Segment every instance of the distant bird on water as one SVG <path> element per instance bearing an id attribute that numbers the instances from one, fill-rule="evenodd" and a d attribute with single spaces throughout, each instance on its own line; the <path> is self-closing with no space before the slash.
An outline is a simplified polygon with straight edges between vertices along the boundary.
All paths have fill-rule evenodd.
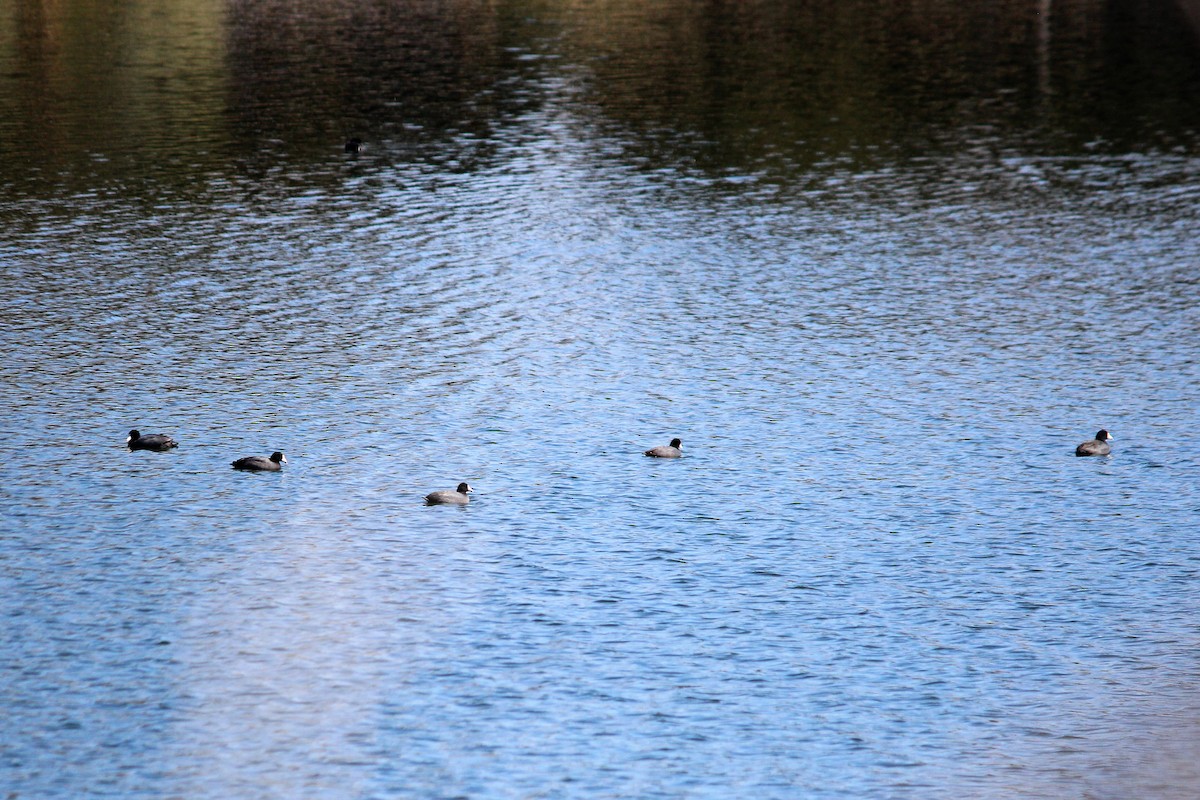
<path id="1" fill-rule="evenodd" d="M 346 140 L 344 146 L 344 151 L 349 154 L 356 154 L 360 153 L 365 143 L 360 139 L 356 137 L 353 137 Z"/>
<path id="2" fill-rule="evenodd" d="M 678 458 L 682 456 L 681 447 L 681 440 L 678 438 L 673 438 L 668 446 L 658 446 L 645 451 L 644 456 L 663 458 Z"/>
<path id="3" fill-rule="evenodd" d="M 141 435 L 139 431 L 135 429 L 130 431 L 126 440 L 126 444 L 130 450 L 140 450 L 165 451 L 178 446 L 178 442 L 164 434 L 157 434 Z"/>
<path id="4" fill-rule="evenodd" d="M 1075 456 L 1105 456 L 1111 454 L 1111 446 L 1107 443 L 1113 440 L 1108 431 L 1102 429 L 1096 435 L 1095 439 L 1083 442 L 1076 447 Z"/>
<path id="5" fill-rule="evenodd" d="M 252 471 L 281 471 L 281 463 L 288 463 L 282 452 L 276 451 L 269 458 L 260 456 L 248 456 L 231 462 L 234 469 Z"/>
<path id="6" fill-rule="evenodd" d="M 453 491 L 447 490 L 441 490 L 433 492 L 425 497 L 425 501 L 427 505 L 449 504 L 464 505 L 469 502 L 469 494 L 474 490 L 465 482 L 458 484 L 457 489 Z"/>

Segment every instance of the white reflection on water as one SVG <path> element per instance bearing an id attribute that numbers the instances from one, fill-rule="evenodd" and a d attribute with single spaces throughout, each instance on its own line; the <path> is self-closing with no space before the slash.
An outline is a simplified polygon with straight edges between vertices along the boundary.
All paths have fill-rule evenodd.
<path id="1" fill-rule="evenodd" d="M 239 797 L 361 796 L 370 784 L 379 753 L 379 710 L 388 700 L 388 688 L 405 687 L 430 638 L 445 626 L 445 605 L 423 593 L 414 595 L 412 587 L 422 585 L 421 566 L 402 537 L 380 525 L 392 514 L 384 504 L 358 511 L 313 492 L 259 531 L 264 535 L 244 539 L 240 549 L 189 603 L 176 656 L 184 666 L 176 677 L 184 711 L 171 733 L 169 763 L 171 782 L 185 796 L 205 796 L 216 786 Z"/>

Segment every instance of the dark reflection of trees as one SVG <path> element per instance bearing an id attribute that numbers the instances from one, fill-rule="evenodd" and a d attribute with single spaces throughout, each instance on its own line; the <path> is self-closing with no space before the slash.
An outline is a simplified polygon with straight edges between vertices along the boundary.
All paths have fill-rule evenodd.
<path id="1" fill-rule="evenodd" d="M 216 55 L 218 36 L 212 7 L 203 3 L 165 3 L 155 7 L 113 0 L 46 2 L 20 0 L 0 7 L 0 49 L 0 182 L 68 185 L 78 179 L 79 187 L 134 178 L 173 163 L 194 164 L 218 147 L 223 128 L 219 112 L 223 77 L 210 67 Z"/>
<path id="2" fill-rule="evenodd" d="M 354 134 L 376 145 L 382 140 L 416 140 L 462 134 L 486 140 L 495 122 L 534 100 L 505 77 L 511 76 L 515 61 L 501 44 L 502 20 L 491 4 L 478 0 L 439 3 L 432 0 L 359 0 L 349 3 L 315 0 L 233 0 L 229 13 L 229 65 L 233 95 L 231 113 L 240 136 L 259 145 L 273 139 L 289 147 L 323 152 Z"/>
<path id="3" fill-rule="evenodd" d="M 694 165 L 706 171 L 780 168 L 829 159 L 875 159 L 958 147 L 977 139 L 1001 139 L 1014 149 L 1073 151 L 1088 143 L 1119 149 L 1200 148 L 1200 41 L 1172 0 L 585 0 L 226 0 L 141 4 L 108 0 L 18 1 L 6 14 L 14 35 L 0 42 L 9 70 L 0 91 L 0 183 L 80 179 L 84 183 L 145 177 L 189 185 L 197 174 L 221 174 L 233 163 L 252 172 L 338 158 L 343 139 L 357 135 L 391 156 L 435 159 L 447 168 L 468 169 L 491 154 L 527 112 L 568 98 L 584 138 L 597 128 L 623 143 L 625 157 L 640 163 Z M 546 89 L 556 75 L 567 89 L 550 99 Z"/>
<path id="4" fill-rule="evenodd" d="M 797 160 L 884 151 L 919 152 L 939 145 L 962 146 L 962 131 L 1001 132 L 1015 143 L 1069 149 L 1099 139 L 1120 147 L 1173 146 L 1172 137 L 1185 136 L 1192 148 L 1200 125 L 1200 59 L 1175 5 L 1131 0 L 997 0 L 972 4 L 945 0 L 766 0 L 762 2 L 642 3 L 637 0 L 615 0 L 603 4 L 605 25 L 596 25 L 590 16 L 570 28 L 573 55 L 589 64 L 593 77 L 589 98 L 615 123 L 660 157 L 685 149 L 702 168 L 775 157 Z"/>

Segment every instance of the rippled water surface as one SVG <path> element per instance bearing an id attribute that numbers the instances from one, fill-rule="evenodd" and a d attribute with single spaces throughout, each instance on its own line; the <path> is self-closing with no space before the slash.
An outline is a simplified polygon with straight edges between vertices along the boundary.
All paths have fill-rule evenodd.
<path id="1" fill-rule="evenodd" d="M 1200 41 L 1181 3 L 1006 2 L 997 4 L 663 3 L 18 2 L 0 21 L 0 695 L 0 786 L 9 798 L 1191 798 L 1199 781 L 1200 396 Z M 289 457 L 282 474 L 238 474 L 229 461 L 278 449 Z M 121 444 L 130 427 L 179 439 L 171 453 L 129 452 Z M 465 480 L 477 489 L 468 507 L 424 507 L 422 496 Z M 1104 426 L 1116 437 L 1110 458 L 1074 458 L 1073 447 Z M 683 459 L 645 459 L 643 449 L 682 437 Z"/>

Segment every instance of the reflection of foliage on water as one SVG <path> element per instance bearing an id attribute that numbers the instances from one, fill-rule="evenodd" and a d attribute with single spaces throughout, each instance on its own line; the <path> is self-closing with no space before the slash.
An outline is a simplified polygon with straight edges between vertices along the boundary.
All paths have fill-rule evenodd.
<path id="1" fill-rule="evenodd" d="M 80 175 L 87 184 L 150 160 L 144 154 L 155 150 L 157 164 L 176 159 L 203 160 L 223 138 L 222 106 L 225 81 L 220 71 L 211 67 L 221 59 L 221 11 L 211 3 L 144 4 L 101 0 L 85 3 L 6 3 L 0 30 L 0 183 L 16 186 L 28 179 L 54 182 Z"/>
<path id="2" fill-rule="evenodd" d="M 869 158 L 871 149 L 902 153 L 961 146 L 964 131 L 985 140 L 999 133 L 1042 149 L 1069 150 L 1097 140 L 1117 148 L 1195 146 L 1200 122 L 1200 62 L 1187 28 L 1169 4 L 1010 1 L 998 3 L 785 2 L 684 4 L 647 4 L 628 0 L 606 4 L 605 26 L 590 17 L 570 27 L 574 58 L 587 63 L 593 74 L 589 99 L 654 152 L 654 148 L 687 149 L 701 166 L 719 167 L 730 160 L 803 160 L 840 156 Z"/>
<path id="3" fill-rule="evenodd" d="M 415 137 L 419 131 L 454 131 L 487 137 L 492 120 L 501 115 L 504 100 L 496 90 L 505 72 L 505 51 L 501 45 L 496 15 L 482 2 L 331 3 L 314 0 L 307 2 L 236 2 L 229 15 L 229 62 L 234 90 L 233 110 L 239 126 L 253 139 L 280 136 L 309 141 L 314 148 L 325 148 L 339 137 L 357 133 L 377 142 L 381 137 Z"/>
<path id="4" fill-rule="evenodd" d="M 496 158 L 516 136 L 536 135 L 549 117 L 582 123 L 581 141 L 600 135 L 618 145 L 605 151 L 650 169 L 669 166 L 715 174 L 752 172 L 783 175 L 822 162 L 870 163 L 979 146 L 1058 155 L 1088 150 L 1190 152 L 1200 148 L 1200 42 L 1174 4 L 1113 0 L 1005 0 L 983 3 L 818 0 L 553 2 L 549 0 L 206 0 L 155 7 L 103 0 L 87 4 L 17 4 L 13 37 L 0 40 L 7 81 L 0 83 L 0 182 L 81 179 L 87 186 L 141 174 L 186 187 L 196 174 L 238 172 L 254 181 L 282 165 L 304 165 L 336 158 L 350 135 L 368 141 L 368 157 L 436 163 L 441 169 L 469 171 Z"/>

